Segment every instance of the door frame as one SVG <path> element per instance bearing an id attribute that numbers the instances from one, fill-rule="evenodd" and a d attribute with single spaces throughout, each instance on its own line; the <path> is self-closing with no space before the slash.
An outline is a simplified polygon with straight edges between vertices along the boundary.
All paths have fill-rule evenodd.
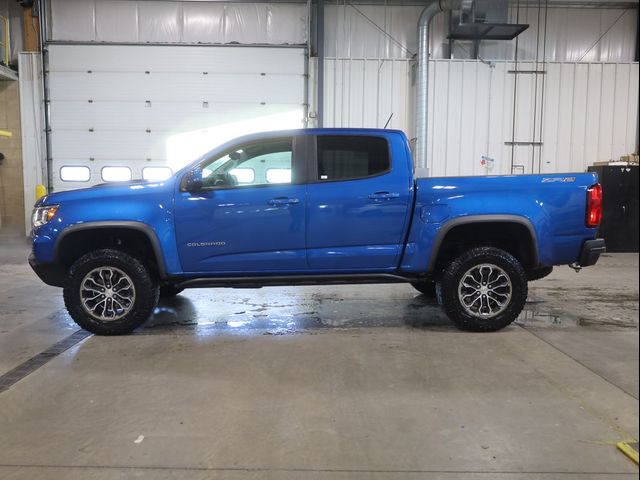
<path id="1" fill-rule="evenodd" d="M 347 181 L 353 181 L 364 180 L 388 174 L 392 172 L 394 168 L 394 161 L 391 143 L 387 135 L 368 133 L 348 133 L 328 130 L 326 134 L 320 135 L 316 133 L 308 135 L 307 149 L 306 184 L 326 184 Z M 360 177 L 343 179 L 329 180 L 318 180 L 318 174 L 317 151 L 317 138 L 320 136 L 332 136 L 355 137 L 375 137 L 383 139 L 387 144 L 389 160 L 389 169 L 378 174 L 365 177 Z"/>
<path id="2" fill-rule="evenodd" d="M 241 147 L 245 146 L 291 139 L 292 145 L 292 161 L 291 165 L 292 173 L 292 180 L 288 185 L 302 185 L 307 184 L 309 163 L 306 159 L 308 155 L 312 155 L 312 147 L 309 140 L 310 135 L 301 134 L 297 134 L 293 132 L 281 131 L 283 132 L 274 132 L 273 136 L 266 137 L 247 141 L 243 141 L 241 137 L 232 143 L 228 143 L 226 148 L 220 148 L 212 150 L 212 154 L 196 163 L 190 165 L 188 168 L 184 168 L 176 184 L 177 190 L 177 194 L 186 192 L 183 184 L 187 175 L 196 168 L 201 168 L 206 164 L 210 163 L 212 158 L 216 157 L 220 157 Z M 208 191 L 239 189 L 270 188 L 276 186 L 282 186 L 283 184 L 273 183 L 275 184 L 241 185 L 226 186 L 204 189 Z M 277 135 L 277 133 L 282 133 L 282 135 Z"/>

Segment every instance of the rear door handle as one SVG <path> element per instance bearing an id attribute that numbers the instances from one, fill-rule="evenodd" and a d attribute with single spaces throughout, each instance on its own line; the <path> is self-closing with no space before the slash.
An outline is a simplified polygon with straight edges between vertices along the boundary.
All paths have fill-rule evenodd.
<path id="1" fill-rule="evenodd" d="M 274 206 L 292 205 L 300 203 L 298 198 L 280 197 L 276 197 L 268 201 L 268 204 Z"/>
<path id="2" fill-rule="evenodd" d="M 382 201 L 387 200 L 396 199 L 400 197 L 399 193 L 388 192 L 384 191 L 385 192 L 376 192 L 369 195 L 368 198 L 375 201 Z"/>

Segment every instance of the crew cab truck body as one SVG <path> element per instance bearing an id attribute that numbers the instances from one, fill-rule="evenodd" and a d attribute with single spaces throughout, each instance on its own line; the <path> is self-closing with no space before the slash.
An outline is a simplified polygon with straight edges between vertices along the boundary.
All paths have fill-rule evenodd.
<path id="1" fill-rule="evenodd" d="M 593 173 L 415 179 L 409 143 L 401 131 L 367 129 L 312 129 L 264 133 L 236 139 L 206 154 L 165 181 L 116 183 L 46 195 L 35 204 L 31 266 L 44 282 L 64 288 L 65 305 L 78 325 L 98 334 L 121 334 L 133 330 L 151 315 L 160 295 L 174 295 L 188 287 L 256 287 L 278 285 L 409 282 L 423 293 L 436 295 L 449 317 L 463 330 L 490 331 L 505 327 L 519 315 L 527 298 L 527 282 L 547 275 L 555 265 L 570 264 L 577 268 L 594 264 L 604 249 L 604 241 L 595 237 L 601 214 L 601 190 Z"/>

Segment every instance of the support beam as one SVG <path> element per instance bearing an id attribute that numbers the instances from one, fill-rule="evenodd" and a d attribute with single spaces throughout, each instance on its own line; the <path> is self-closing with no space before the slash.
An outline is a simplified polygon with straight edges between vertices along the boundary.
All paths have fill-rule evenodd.
<path id="1" fill-rule="evenodd" d="M 317 11 L 317 93 L 317 127 L 321 129 L 324 125 L 324 62 L 324 44 L 325 22 L 325 16 L 324 14 L 325 0 L 318 0 Z"/>
<path id="2" fill-rule="evenodd" d="M 33 15 L 33 7 L 28 8 L 24 8 L 22 13 L 23 35 L 23 45 L 24 51 L 31 52 L 36 52 L 40 51 L 39 30 L 39 18 Z"/>

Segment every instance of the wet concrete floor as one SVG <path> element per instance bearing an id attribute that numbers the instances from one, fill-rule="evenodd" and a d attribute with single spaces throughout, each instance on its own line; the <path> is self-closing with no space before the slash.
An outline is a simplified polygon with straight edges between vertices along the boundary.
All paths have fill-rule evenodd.
<path id="1" fill-rule="evenodd" d="M 548 278 L 531 284 L 530 301 L 517 323 L 495 334 L 469 334 L 453 328 L 434 302 L 405 285 L 390 285 L 191 290 L 161 303 L 149 322 L 129 337 L 87 337 L 0 393 L 0 479 L 101 478 L 275 478 L 474 479 L 637 478 L 638 468 L 614 448 L 615 441 L 638 439 L 638 254 L 608 254 L 597 266 L 577 274 L 565 267 L 558 269 Z M 0 246 L 0 376 L 78 331 L 64 309 L 59 290 L 42 285 L 24 263 L 25 245 Z"/>

